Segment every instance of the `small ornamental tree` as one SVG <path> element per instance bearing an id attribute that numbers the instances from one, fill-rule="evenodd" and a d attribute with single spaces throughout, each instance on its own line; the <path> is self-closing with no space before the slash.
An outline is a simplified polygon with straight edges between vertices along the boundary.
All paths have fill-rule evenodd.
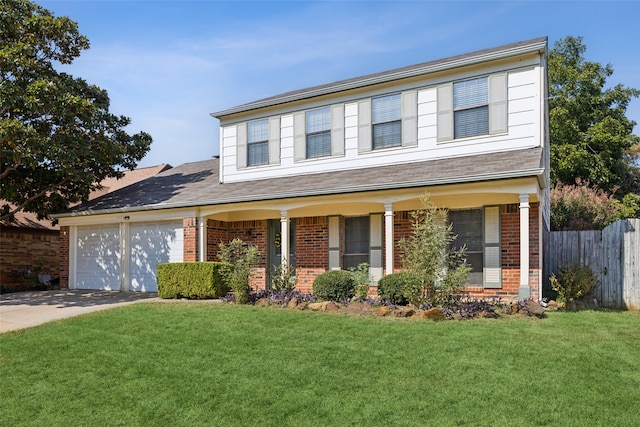
<path id="1" fill-rule="evenodd" d="M 257 266 L 260 259 L 260 254 L 256 246 L 246 246 L 240 238 L 236 238 L 227 244 L 221 243 L 219 245 L 218 257 L 220 261 L 227 264 L 222 268 L 221 273 L 225 279 L 227 284 L 234 292 L 237 303 L 246 304 L 249 300 L 251 290 L 250 285 L 253 271 L 252 269 Z"/>
<path id="2" fill-rule="evenodd" d="M 579 230 L 600 230 L 622 217 L 622 206 L 620 202 L 595 185 L 591 185 L 578 179 L 575 185 L 566 185 L 559 182 L 550 190 L 551 208 L 551 230 L 556 231 Z M 633 204 L 629 200 L 629 205 Z"/>
<path id="3" fill-rule="evenodd" d="M 448 210 L 436 208 L 427 195 L 421 198 L 422 208 L 412 212 L 411 236 L 400 240 L 399 247 L 403 268 L 419 279 L 412 282 L 405 287 L 405 296 L 412 304 L 417 305 L 426 300 L 436 304 L 446 303 L 459 297 L 467 280 L 471 267 L 465 263 L 464 248 L 454 248 L 452 244 L 456 237 L 452 231 L 452 226 L 448 219 Z"/>

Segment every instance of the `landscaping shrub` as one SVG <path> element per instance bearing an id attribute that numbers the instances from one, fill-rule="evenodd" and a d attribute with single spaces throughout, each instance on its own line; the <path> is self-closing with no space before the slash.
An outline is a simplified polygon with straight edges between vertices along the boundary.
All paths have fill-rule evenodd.
<path id="1" fill-rule="evenodd" d="M 381 278 L 378 283 L 378 294 L 383 300 L 387 300 L 393 304 L 400 305 L 407 305 L 409 301 L 405 295 L 406 290 L 408 286 L 415 288 L 420 286 L 420 279 L 410 272 L 400 272 L 398 273 L 390 274 Z"/>
<path id="2" fill-rule="evenodd" d="M 453 233 L 447 210 L 438 208 L 432 203 L 428 196 L 422 196 L 421 201 L 421 208 L 411 212 L 411 234 L 407 237 L 400 240 L 398 245 L 403 269 L 410 272 L 420 280 L 408 283 L 404 290 L 404 295 L 412 305 L 417 306 L 427 301 L 437 305 L 453 302 L 461 297 L 471 269 L 469 265 L 465 263 L 465 247 L 457 247 L 454 243 L 456 237 Z"/>
<path id="3" fill-rule="evenodd" d="M 256 246 L 246 246 L 240 238 L 236 238 L 227 244 L 221 243 L 219 245 L 218 259 L 227 264 L 221 269 L 221 273 L 235 295 L 235 302 L 242 304 L 250 303 L 250 296 L 251 290 L 250 285 L 252 274 L 252 269 L 257 266 L 260 259 L 260 254 Z"/>
<path id="4" fill-rule="evenodd" d="M 552 289 L 558 293 L 557 302 L 571 302 L 583 297 L 592 295 L 598 284 L 598 279 L 589 266 L 582 265 L 578 263 L 574 263 L 562 268 L 557 274 L 552 274 L 550 278 Z"/>
<path id="5" fill-rule="evenodd" d="M 354 276 L 355 286 L 355 291 L 358 297 L 363 300 L 367 299 L 369 287 L 371 283 L 371 277 L 369 265 L 368 263 L 361 263 L 355 268 L 350 269 Z"/>
<path id="6" fill-rule="evenodd" d="M 294 290 L 296 286 L 297 280 L 296 269 L 292 264 L 287 264 L 285 268 L 281 265 L 274 265 L 271 270 L 270 274 L 271 280 L 271 287 L 274 291 L 279 292 L 289 292 Z"/>
<path id="7" fill-rule="evenodd" d="M 355 295 L 355 279 L 352 272 L 343 270 L 331 270 L 318 275 L 313 282 L 313 294 L 317 297 L 321 299 L 339 302 L 350 299 Z"/>
<path id="8" fill-rule="evenodd" d="M 162 298 L 179 298 L 202 299 L 219 298 L 225 295 L 230 290 L 222 276 L 221 271 L 227 264 L 216 262 L 190 262 L 188 263 L 178 263 L 158 264 L 157 269 L 158 295 Z"/>

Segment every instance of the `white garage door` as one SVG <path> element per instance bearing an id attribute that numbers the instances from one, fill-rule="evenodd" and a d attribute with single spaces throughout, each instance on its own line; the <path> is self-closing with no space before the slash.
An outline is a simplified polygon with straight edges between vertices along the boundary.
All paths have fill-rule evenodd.
<path id="1" fill-rule="evenodd" d="M 172 262 L 183 262 L 183 228 L 182 221 L 174 222 L 150 223 L 134 223 L 130 225 L 130 291 L 157 292 L 156 268 L 157 264 Z"/>
<path id="2" fill-rule="evenodd" d="M 119 225 L 104 226 L 78 227 L 77 232 L 77 251 L 75 285 L 75 289 L 114 290 L 120 290 L 120 273 L 121 269 L 120 254 Z"/>

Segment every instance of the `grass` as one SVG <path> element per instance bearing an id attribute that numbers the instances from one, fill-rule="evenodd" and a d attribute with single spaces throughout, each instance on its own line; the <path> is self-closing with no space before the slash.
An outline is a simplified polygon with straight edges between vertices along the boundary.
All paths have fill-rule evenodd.
<path id="1" fill-rule="evenodd" d="M 547 319 L 521 318 L 439 322 L 352 316 L 257 307 L 192 303 L 145 303 L 82 316 L 0 336 L 0 424 L 13 426 L 220 425 L 228 426 L 383 425 L 493 426 L 588 425 L 637 426 L 640 395 L 640 313 L 592 311 L 570 313 L 552 312 Z"/>

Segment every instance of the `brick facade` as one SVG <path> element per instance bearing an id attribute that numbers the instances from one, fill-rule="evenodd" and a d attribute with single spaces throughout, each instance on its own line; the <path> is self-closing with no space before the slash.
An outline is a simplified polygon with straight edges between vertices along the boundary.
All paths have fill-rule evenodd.
<path id="1" fill-rule="evenodd" d="M 49 273 L 52 278 L 57 278 L 59 266 L 61 261 L 57 250 L 61 244 L 58 230 L 44 230 L 17 228 L 2 226 L 0 230 L 0 284 L 21 288 L 27 288 L 37 280 L 37 276 L 31 275 L 27 272 L 34 272 Z"/>
<path id="2" fill-rule="evenodd" d="M 183 262 L 194 262 L 198 261 L 198 222 L 197 218 L 183 218 Z"/>
<path id="3" fill-rule="evenodd" d="M 296 233 L 295 237 L 296 255 L 297 289 L 303 292 L 312 292 L 313 279 L 328 269 L 328 217 L 314 217 L 296 218 Z M 480 287 L 468 287 L 469 295 L 476 297 L 489 297 L 498 296 L 509 299 L 517 298 L 520 281 L 520 214 L 518 209 L 509 209 L 503 204 L 501 213 L 502 289 L 484 289 Z M 266 220 L 226 222 L 214 220 L 207 220 L 207 261 L 216 261 L 219 242 L 228 242 L 235 238 L 239 238 L 249 245 L 256 245 L 262 256 L 259 267 L 255 271 L 252 287 L 264 289 L 266 285 L 268 236 Z M 531 203 L 529 219 L 530 237 L 530 261 L 529 282 L 533 298 L 537 298 L 540 264 L 539 243 L 539 203 Z M 399 241 L 411 234 L 411 213 L 406 211 L 394 212 L 394 272 L 401 271 L 401 254 L 397 247 Z M 197 230 L 194 218 L 185 220 L 185 255 L 190 251 L 194 251 L 197 258 L 197 234 L 192 236 L 190 242 L 190 249 L 187 248 L 187 235 L 193 230 Z M 340 218 L 340 228 L 341 247 L 344 247 L 344 218 Z M 376 288 L 372 286 L 370 294 L 375 294 Z"/>
<path id="4" fill-rule="evenodd" d="M 59 247 L 60 265 L 59 269 L 60 285 L 60 289 L 65 289 L 69 287 L 69 278 L 70 256 L 69 249 L 70 251 L 70 227 L 66 226 L 61 226 L 59 234 Z"/>

